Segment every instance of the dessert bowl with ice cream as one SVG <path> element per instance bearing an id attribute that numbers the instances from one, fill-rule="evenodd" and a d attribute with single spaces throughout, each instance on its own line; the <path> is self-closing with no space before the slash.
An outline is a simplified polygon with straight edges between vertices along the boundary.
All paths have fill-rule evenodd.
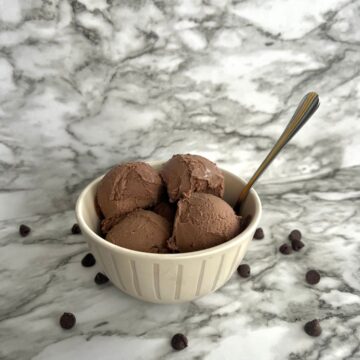
<path id="1" fill-rule="evenodd" d="M 77 201 L 76 212 L 79 224 L 91 250 L 107 275 L 116 287 L 130 295 L 143 300 L 158 303 L 175 303 L 189 301 L 213 292 L 223 285 L 231 276 L 240 263 L 252 239 L 261 216 L 261 201 L 252 186 L 283 148 L 315 112 L 320 104 L 318 95 L 314 92 L 310 92 L 302 99 L 289 123 L 267 156 L 247 183 L 239 177 L 218 167 L 206 158 L 196 155 L 175 155 L 166 162 L 133 162 L 116 166 L 103 176 L 95 180 L 86 187 Z"/>
<path id="2" fill-rule="evenodd" d="M 175 303 L 189 301 L 213 292 L 223 285 L 229 279 L 240 263 L 254 234 L 261 215 L 261 202 L 256 192 L 252 188 L 243 205 L 239 216 L 233 209 L 240 191 L 246 185 L 244 180 L 220 168 L 206 158 L 196 155 L 175 155 L 166 162 L 131 162 L 115 166 L 108 173 L 89 184 L 80 195 L 76 207 L 76 212 L 79 224 L 91 250 L 105 273 L 117 288 L 130 295 L 143 300 L 158 303 Z"/>

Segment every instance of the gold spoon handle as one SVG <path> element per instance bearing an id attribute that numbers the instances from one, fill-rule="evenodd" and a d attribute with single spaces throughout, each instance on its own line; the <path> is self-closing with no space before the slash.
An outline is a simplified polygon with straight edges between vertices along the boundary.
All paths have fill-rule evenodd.
<path id="1" fill-rule="evenodd" d="M 306 94 L 299 104 L 294 114 L 289 123 L 275 144 L 272 149 L 248 182 L 242 190 L 240 194 L 237 202 L 235 206 L 235 211 L 239 211 L 241 203 L 245 200 L 251 188 L 256 181 L 262 174 L 279 153 L 282 149 L 309 119 L 315 112 L 318 108 L 320 104 L 318 95 L 314 92 L 309 92 L 311 93 Z"/>

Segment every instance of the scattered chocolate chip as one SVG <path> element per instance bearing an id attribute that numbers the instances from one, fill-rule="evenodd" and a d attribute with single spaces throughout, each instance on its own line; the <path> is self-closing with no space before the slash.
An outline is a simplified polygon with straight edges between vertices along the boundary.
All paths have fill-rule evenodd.
<path id="1" fill-rule="evenodd" d="M 26 225 L 22 224 L 21 224 L 19 228 L 19 232 L 22 237 L 24 237 L 28 236 L 31 231 L 31 228 Z"/>
<path id="2" fill-rule="evenodd" d="M 306 274 L 305 278 L 306 278 L 307 283 L 311 285 L 315 285 L 315 284 L 319 283 L 321 277 L 318 271 L 314 270 L 309 270 Z"/>
<path id="3" fill-rule="evenodd" d="M 95 265 L 96 261 L 94 257 L 91 253 L 89 253 L 85 255 L 81 262 L 81 264 L 85 267 L 93 267 L 91 266 Z"/>
<path id="4" fill-rule="evenodd" d="M 95 283 L 99 285 L 101 285 L 106 283 L 110 280 L 109 279 L 105 274 L 98 272 L 100 273 L 97 273 L 94 279 Z"/>
<path id="5" fill-rule="evenodd" d="M 310 336 L 316 337 L 320 335 L 322 331 L 319 320 L 315 319 L 314 320 L 307 322 L 304 327 L 304 331 Z"/>
<path id="6" fill-rule="evenodd" d="M 77 234 L 81 234 L 81 230 L 78 224 L 76 223 L 72 226 L 71 230 L 72 234 L 76 235 Z"/>
<path id="7" fill-rule="evenodd" d="M 279 247 L 279 250 L 282 254 L 287 255 L 291 254 L 292 252 L 292 250 L 289 244 L 285 243 L 283 244 Z"/>
<path id="8" fill-rule="evenodd" d="M 264 232 L 262 228 L 257 228 L 254 235 L 254 239 L 259 240 L 263 239 L 264 237 Z"/>
<path id="9" fill-rule="evenodd" d="M 173 336 L 171 340 L 171 346 L 176 350 L 181 350 L 185 349 L 188 345 L 188 340 L 186 336 L 180 333 L 178 333 Z"/>
<path id="10" fill-rule="evenodd" d="M 292 247 L 294 251 L 298 251 L 304 247 L 306 245 L 300 240 L 292 240 L 291 243 Z"/>
<path id="11" fill-rule="evenodd" d="M 60 326 L 64 329 L 69 329 L 73 328 L 76 322 L 76 318 L 75 318 L 74 314 L 66 312 L 64 313 L 63 313 L 59 320 Z"/>
<path id="12" fill-rule="evenodd" d="M 247 264 L 241 264 L 237 269 L 238 274 L 242 277 L 245 278 L 249 277 L 250 275 L 250 266 Z"/>
<path id="13" fill-rule="evenodd" d="M 297 240 L 301 240 L 302 236 L 301 232 L 298 230 L 292 230 L 289 235 L 289 237 L 288 237 L 290 241 Z"/>

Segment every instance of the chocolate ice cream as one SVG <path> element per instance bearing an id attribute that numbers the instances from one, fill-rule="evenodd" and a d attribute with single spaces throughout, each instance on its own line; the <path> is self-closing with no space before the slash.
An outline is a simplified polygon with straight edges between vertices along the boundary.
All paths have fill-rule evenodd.
<path id="1" fill-rule="evenodd" d="M 159 202 L 162 193 L 164 189 L 161 178 L 155 169 L 146 163 L 138 162 L 134 162 L 116 166 L 109 171 L 99 183 L 97 191 L 97 201 L 102 213 L 106 219 L 119 217 L 138 208 L 143 208 L 152 206 Z"/>
<path id="2" fill-rule="evenodd" d="M 171 235 L 169 222 L 163 217 L 151 211 L 140 209 L 138 209 L 124 216 L 117 225 L 116 225 L 110 230 L 106 236 L 106 239 L 112 243 L 128 249 L 146 252 L 151 252 L 155 253 L 160 252 L 166 252 L 166 243 Z"/>
<path id="3" fill-rule="evenodd" d="M 175 218 L 176 208 L 176 204 L 172 203 L 170 203 L 167 201 L 162 201 L 155 206 L 153 210 L 156 213 L 162 216 L 166 219 L 172 224 L 173 224 Z"/>
<path id="4" fill-rule="evenodd" d="M 240 233 L 241 217 L 236 215 L 230 205 L 220 198 L 211 194 L 199 193 L 193 193 L 190 197 L 186 197 L 179 201 L 176 214 L 172 238 L 168 242 L 169 248 L 181 252 L 190 252 L 209 248 L 220 244 L 234 237 Z"/>
<path id="5" fill-rule="evenodd" d="M 100 182 L 98 186 L 95 202 L 101 222 L 102 235 L 109 241 L 115 244 L 129 249 L 146 252 L 189 252 L 209 248 L 220 244 L 236 236 L 241 230 L 241 219 L 225 201 L 221 199 L 224 193 L 224 177 L 217 165 L 198 155 L 185 155 L 174 155 L 163 167 L 160 174 L 148 164 L 140 162 L 136 162 L 119 165 L 110 170 Z M 169 197 L 165 196 L 165 184 L 167 189 Z"/>
<path id="6" fill-rule="evenodd" d="M 114 217 L 103 219 L 100 224 L 101 224 L 100 227 L 102 234 L 107 234 L 112 228 L 114 226 L 122 219 L 124 215 L 122 215 L 118 217 Z"/>
<path id="7" fill-rule="evenodd" d="M 186 154 L 187 155 L 174 155 L 163 167 L 160 173 L 166 185 L 169 198 L 172 203 L 178 200 L 183 196 L 188 196 L 194 192 L 209 193 L 223 198 L 224 190 L 224 178 L 219 168 L 213 163 L 202 156 Z"/>

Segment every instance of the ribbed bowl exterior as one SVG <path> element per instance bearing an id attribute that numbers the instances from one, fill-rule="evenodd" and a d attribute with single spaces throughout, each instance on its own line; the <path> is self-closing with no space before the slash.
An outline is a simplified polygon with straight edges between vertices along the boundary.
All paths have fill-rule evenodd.
<path id="1" fill-rule="evenodd" d="M 93 242 L 91 238 L 87 238 L 90 250 L 94 255 L 105 274 L 109 277 L 114 285 L 125 293 L 142 300 L 158 303 L 173 303 L 190 301 L 215 291 L 227 282 L 240 263 L 247 249 L 253 234 L 249 234 L 246 240 L 239 245 L 234 244 L 234 246 L 218 252 L 212 255 L 203 255 L 195 258 L 173 259 L 162 259 L 154 260 L 150 258 L 139 258 L 135 255 L 116 253 L 111 250 Z"/>
<path id="2" fill-rule="evenodd" d="M 221 245 L 205 250 L 183 254 L 150 254 L 133 251 L 116 246 L 99 237 L 96 233 L 99 223 L 94 204 L 94 199 L 99 178 L 88 185 L 79 197 L 76 209 L 79 224 L 90 248 L 102 270 L 109 278 L 116 287 L 129 295 L 142 300 L 157 303 L 177 303 L 190 301 L 215 291 L 226 283 L 241 262 L 252 239 L 261 214 L 261 202 L 253 189 L 244 205 L 243 210 L 245 215 L 251 215 L 252 221 L 246 230 L 233 239 Z M 244 181 L 234 175 L 223 170 L 225 178 L 225 199 L 230 203 L 234 203 L 239 192 L 244 184 Z M 160 164 L 155 164 L 156 168 Z"/>

